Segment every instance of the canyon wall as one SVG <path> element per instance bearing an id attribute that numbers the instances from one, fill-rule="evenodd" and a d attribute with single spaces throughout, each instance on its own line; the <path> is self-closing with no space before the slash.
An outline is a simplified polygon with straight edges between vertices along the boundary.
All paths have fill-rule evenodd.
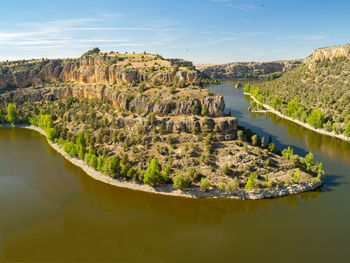
<path id="1" fill-rule="evenodd" d="M 208 64 L 196 65 L 196 68 L 202 73 L 209 77 L 219 79 L 228 79 L 243 78 L 247 76 L 247 74 L 252 75 L 261 76 L 272 73 L 279 72 L 285 72 L 290 70 L 298 66 L 302 63 L 302 60 L 293 60 L 289 61 L 285 61 L 265 62 L 238 62 L 222 64 Z"/>

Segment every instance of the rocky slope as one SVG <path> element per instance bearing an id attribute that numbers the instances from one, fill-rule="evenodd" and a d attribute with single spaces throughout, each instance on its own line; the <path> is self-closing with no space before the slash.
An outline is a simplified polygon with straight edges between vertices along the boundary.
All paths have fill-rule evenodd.
<path id="1" fill-rule="evenodd" d="M 285 61 L 263 62 L 238 62 L 222 64 L 208 64 L 196 65 L 197 69 L 208 77 L 220 79 L 229 79 L 240 78 L 250 76 L 263 77 L 268 74 L 275 73 L 285 72 L 290 70 L 296 67 L 301 64 L 301 60 L 292 60 L 290 61 Z"/>
<path id="2" fill-rule="evenodd" d="M 191 62 L 180 60 L 166 60 L 157 55 L 143 54 L 125 54 L 111 53 L 107 54 L 97 53 L 83 55 L 80 59 L 62 59 L 6 62 L 0 63 L 0 90 L 9 87 L 24 87 L 41 84 L 43 82 L 51 83 L 59 81 L 72 81 L 84 83 L 93 83 L 114 84 L 127 83 L 125 84 L 138 83 L 145 81 L 157 81 L 168 85 L 176 81 L 182 81 L 186 83 L 192 83 L 199 80 L 201 74 L 193 68 Z"/>

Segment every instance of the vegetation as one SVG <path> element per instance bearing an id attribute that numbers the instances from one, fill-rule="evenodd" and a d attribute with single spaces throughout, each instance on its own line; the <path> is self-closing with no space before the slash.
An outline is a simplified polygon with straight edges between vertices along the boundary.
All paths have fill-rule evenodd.
<path id="1" fill-rule="evenodd" d="M 350 60 L 345 57 L 338 57 L 331 59 L 325 59 L 321 61 L 314 61 L 312 68 L 307 62 L 285 74 L 281 77 L 272 81 L 266 82 L 257 87 L 245 87 L 245 91 L 251 93 L 258 101 L 271 106 L 276 110 L 283 114 L 311 125 L 312 127 L 319 128 L 339 134 L 350 136 L 350 93 L 349 95 L 350 84 L 347 77 L 350 71 Z"/>

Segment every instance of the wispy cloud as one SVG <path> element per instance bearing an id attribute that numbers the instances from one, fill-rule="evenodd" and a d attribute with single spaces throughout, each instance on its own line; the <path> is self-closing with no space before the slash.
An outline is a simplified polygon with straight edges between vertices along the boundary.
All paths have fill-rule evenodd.
<path id="1" fill-rule="evenodd" d="M 310 41 L 317 40 L 321 40 L 326 38 L 326 36 L 322 35 L 291 35 L 287 36 L 280 36 L 276 37 L 277 39 L 284 40 L 301 40 Z"/>
<path id="2" fill-rule="evenodd" d="M 228 6 L 235 9 L 242 11 L 250 11 L 250 10 L 258 8 L 258 6 L 256 6 L 244 4 L 238 5 L 240 4 L 234 4 L 228 3 L 227 6 Z"/>
<path id="3" fill-rule="evenodd" d="M 151 27 L 80 27 L 78 28 L 66 28 L 67 30 L 78 31 L 174 31 L 183 30 L 181 29 L 171 28 Z"/>

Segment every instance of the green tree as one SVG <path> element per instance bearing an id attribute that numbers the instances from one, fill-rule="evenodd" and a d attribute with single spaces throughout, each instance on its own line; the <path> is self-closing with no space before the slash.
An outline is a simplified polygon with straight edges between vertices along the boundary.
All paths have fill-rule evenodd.
<path id="1" fill-rule="evenodd" d="M 161 174 L 161 170 L 157 160 L 154 158 L 153 158 L 150 163 L 144 175 L 144 177 L 143 181 L 145 184 L 152 185 L 156 185 L 162 183 L 163 178 Z"/>
<path id="2" fill-rule="evenodd" d="M 259 138 L 257 134 L 256 134 L 254 135 L 253 135 L 251 139 L 252 139 L 252 144 L 256 146 L 257 144 L 258 146 Z"/>
<path id="3" fill-rule="evenodd" d="M 97 161 L 97 169 L 98 171 L 102 171 L 103 169 L 103 165 L 104 165 L 103 161 L 103 157 L 100 155 L 99 154 Z"/>
<path id="4" fill-rule="evenodd" d="M 323 127 L 324 119 L 324 114 L 320 109 L 317 109 L 313 110 L 309 117 L 309 119 L 308 123 L 312 126 L 316 128 L 321 128 Z"/>
<path id="5" fill-rule="evenodd" d="M 281 105 L 281 101 L 279 97 L 275 96 L 277 97 L 274 97 L 272 104 L 273 109 L 278 110 L 280 110 Z"/>
<path id="6" fill-rule="evenodd" d="M 256 182 L 257 172 L 252 172 L 254 173 L 251 173 L 249 177 L 245 186 L 245 189 L 250 190 L 254 189 L 256 186 Z"/>
<path id="7" fill-rule="evenodd" d="M 350 137 L 350 121 L 346 126 L 344 131 L 344 135 Z"/>
<path id="8" fill-rule="evenodd" d="M 305 164 L 307 168 L 307 170 L 310 170 L 311 168 L 314 164 L 314 157 L 312 153 L 310 151 L 310 153 L 306 155 L 305 160 Z"/>
<path id="9" fill-rule="evenodd" d="M 84 159 L 86 150 L 86 142 L 85 135 L 84 131 L 77 135 L 76 141 L 76 145 L 78 154 L 78 156 L 80 159 Z"/>
<path id="10" fill-rule="evenodd" d="M 167 164 L 162 170 L 163 170 L 163 179 L 165 183 L 169 182 L 170 181 L 170 177 L 171 169 Z"/>
<path id="11" fill-rule="evenodd" d="M 15 104 L 9 103 L 7 109 L 7 116 L 8 122 L 12 123 L 10 124 L 15 124 L 19 122 L 19 116 L 17 108 Z"/>

